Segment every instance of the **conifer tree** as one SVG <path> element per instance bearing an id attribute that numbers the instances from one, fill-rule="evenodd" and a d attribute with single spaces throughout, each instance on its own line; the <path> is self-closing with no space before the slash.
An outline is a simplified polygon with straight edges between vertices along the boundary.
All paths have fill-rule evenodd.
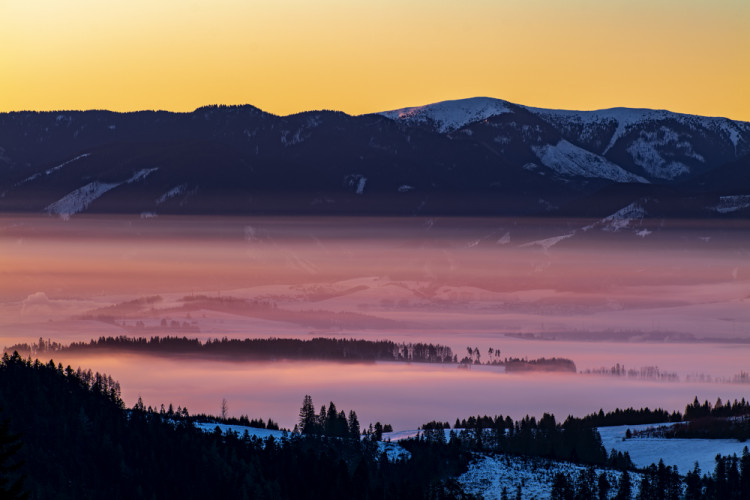
<path id="1" fill-rule="evenodd" d="M 22 446 L 19 436 L 11 434 L 9 427 L 9 420 L 0 421 L 0 498 L 11 500 L 25 500 L 29 494 L 23 491 L 24 476 L 18 477 L 17 473 L 23 464 L 17 460 L 17 455 Z"/>
<path id="2" fill-rule="evenodd" d="M 299 413 L 299 429 L 302 434 L 309 434 L 316 433 L 317 421 L 315 413 L 315 409 L 310 395 L 304 395 L 303 404 Z"/>
<path id="3" fill-rule="evenodd" d="M 349 436 L 354 439 L 359 439 L 360 435 L 360 425 L 355 410 L 350 410 L 349 415 L 348 426 Z"/>

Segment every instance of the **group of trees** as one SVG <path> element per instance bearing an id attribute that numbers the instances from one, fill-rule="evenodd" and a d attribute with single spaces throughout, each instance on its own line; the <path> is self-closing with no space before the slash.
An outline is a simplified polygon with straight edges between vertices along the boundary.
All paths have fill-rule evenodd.
<path id="1" fill-rule="evenodd" d="M 618 408 L 605 414 L 602 408 L 598 413 L 589 414 L 581 419 L 584 424 L 595 427 L 629 425 L 639 425 L 682 421 L 682 414 L 677 411 L 671 413 L 660 408 L 652 410 L 648 408 L 635 409 L 631 407 L 624 409 Z"/>
<path id="2" fill-rule="evenodd" d="M 602 375 L 635 378 L 646 380 L 675 381 L 680 381 L 679 375 L 674 372 L 665 372 L 660 370 L 658 366 L 645 366 L 638 369 L 626 369 L 624 365 L 617 363 L 609 368 L 602 367 L 593 369 L 587 369 L 581 372 L 585 374 Z"/>
<path id="3" fill-rule="evenodd" d="M 633 471 L 633 465 L 627 454 L 606 453 L 594 425 L 628 414 L 631 418 L 673 417 L 662 411 L 603 412 L 581 419 L 570 417 L 561 423 L 547 413 L 538 420 L 529 416 L 517 421 L 501 416 L 479 416 L 460 419 L 446 440 L 447 422 L 428 422 L 417 439 L 401 441 L 401 445 L 412 454 L 409 460 L 390 461 L 374 441 L 390 428 L 378 423 L 372 428 L 373 439 L 358 439 L 362 433 L 356 413 L 340 411 L 333 402 L 316 412 L 311 396 L 305 396 L 299 416 L 298 433 L 283 434 L 281 438 L 261 440 L 246 433 L 205 433 L 196 428 L 186 408 L 145 408 L 141 401 L 128 411 L 120 397 L 119 384 L 107 375 L 23 359 L 19 354 L 5 355 L 0 363 L 0 497 L 41 499 L 46 498 L 215 498 L 463 498 L 459 489 L 446 478 L 462 473 L 473 453 L 477 451 L 541 457 Z M 750 498 L 750 455 L 746 449 L 742 457 L 718 457 L 715 471 L 705 476 L 696 468 L 681 479 L 676 469 L 659 464 L 642 471 L 639 499 L 734 500 Z M 576 477 L 555 477 L 554 498 L 610 498 L 615 491 L 618 499 L 632 498 L 627 472 L 616 485 L 589 470 Z M 739 412 L 748 405 L 744 401 L 731 404 L 706 405 L 713 412 Z M 695 400 L 688 414 L 704 407 Z"/>
<path id="4" fill-rule="evenodd" d="M 611 483 L 606 472 L 596 473 L 595 467 L 590 467 L 585 471 L 578 474 L 577 478 L 569 477 L 563 473 L 559 472 L 555 474 L 552 486 L 551 500 L 605 500 L 610 498 L 610 493 L 614 491 L 616 500 L 631 500 L 633 488 L 631 476 L 627 470 L 623 470 L 617 483 Z"/>
<path id="5" fill-rule="evenodd" d="M 750 403 L 743 398 L 739 401 L 735 399 L 734 402 L 727 401 L 725 404 L 719 397 L 713 406 L 706 400 L 702 405 L 696 396 L 693 403 L 686 406 L 685 412 L 684 416 L 685 420 L 691 420 L 708 417 L 720 418 L 744 416 L 745 415 L 750 415 Z"/>
<path id="6" fill-rule="evenodd" d="M 312 359 L 346 361 L 394 361 L 440 363 L 452 363 L 457 361 L 450 347 L 438 344 L 414 343 L 398 343 L 386 340 L 374 341 L 355 339 L 315 338 L 309 340 L 280 338 L 246 339 L 210 339 L 204 342 L 194 338 L 166 336 L 138 337 L 117 336 L 92 339 L 88 342 L 74 342 L 67 346 L 55 344 L 54 352 L 86 352 L 107 350 L 158 355 L 172 355 L 176 354 L 252 360 L 301 359 Z M 39 344 L 20 346 L 29 352 L 39 352 Z"/>
<path id="7" fill-rule="evenodd" d="M 517 455 L 540 457 L 586 464 L 605 465 L 618 468 L 632 468 L 633 465 L 627 453 L 614 452 L 608 456 L 602 444 L 600 435 L 594 427 L 587 425 L 580 419 L 569 417 L 562 423 L 558 423 L 553 415 L 545 413 L 538 422 L 534 416 L 527 416 L 515 422 L 509 417 L 472 416 L 456 422 L 455 428 L 449 432 L 448 439 L 445 435 L 449 423 L 431 422 L 422 425 L 422 439 L 441 443 L 457 441 L 465 448 L 473 451 L 496 452 Z"/>
<path id="8" fill-rule="evenodd" d="M 318 435 L 289 434 L 263 440 L 248 435 L 206 433 L 194 427 L 189 419 L 172 419 L 155 411 L 125 409 L 119 399 L 100 385 L 83 380 L 78 371 L 48 363 L 30 362 L 15 354 L 0 360 L 0 404 L 9 423 L 8 434 L 0 424 L 0 492 L 28 493 L 31 500 L 54 498 L 62 500 L 88 498 L 130 499 L 134 498 L 181 499 L 216 498 L 257 499 L 456 498 L 455 490 L 444 478 L 463 472 L 469 459 L 467 453 L 436 450 L 425 444 L 414 444 L 410 461 L 389 461 L 371 440 L 341 439 Z"/>
<path id="9" fill-rule="evenodd" d="M 349 438 L 359 440 L 360 436 L 360 426 L 355 410 L 350 410 L 348 420 L 346 414 L 343 410 L 339 412 L 333 402 L 330 402 L 329 406 L 322 405 L 317 415 L 312 399 L 310 395 L 305 395 L 302 406 L 299 413 L 299 422 L 296 429 L 303 434 L 320 435 L 343 438 Z"/>
<path id="10" fill-rule="evenodd" d="M 379 422 L 369 425 L 368 429 L 361 431 L 357 413 L 353 410 L 349 410 L 348 417 L 344 410 L 338 411 L 334 402 L 330 402 L 328 406 L 322 405 L 317 414 L 310 395 L 305 395 L 299 414 L 299 422 L 295 426 L 295 431 L 302 434 L 359 440 L 362 435 L 368 436 L 375 441 L 380 441 L 384 432 L 393 432 L 392 426 L 388 424 L 384 425 Z"/>
<path id="11" fill-rule="evenodd" d="M 655 418 L 659 415 L 654 413 L 654 420 L 640 423 L 678 422 L 675 425 L 644 429 L 636 432 L 628 432 L 628 436 L 654 436 L 672 438 L 735 439 L 742 441 L 750 439 L 750 404 L 743 399 L 725 403 L 719 398 L 714 405 L 706 401 L 700 403 L 696 396 L 693 403 L 687 405 L 683 416 L 676 412 L 667 419 L 659 420 Z M 632 425 L 631 421 L 624 424 Z"/>

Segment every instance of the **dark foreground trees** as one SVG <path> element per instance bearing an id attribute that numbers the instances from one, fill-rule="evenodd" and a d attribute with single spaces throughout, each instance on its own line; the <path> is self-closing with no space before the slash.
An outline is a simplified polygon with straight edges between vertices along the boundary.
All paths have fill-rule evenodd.
<path id="1" fill-rule="evenodd" d="M 28 492 L 25 491 L 24 486 L 25 477 L 18 473 L 24 463 L 19 461 L 19 452 L 23 446 L 19 436 L 11 433 L 10 428 L 9 419 L 0 420 L 0 499 L 7 500 L 23 500 L 28 498 Z"/>
<path id="2" fill-rule="evenodd" d="M 0 404 L 9 420 L 11 433 L 19 435 L 25 446 L 15 451 L 27 479 L 23 484 L 32 499 L 200 499 L 210 498 L 251 499 L 447 498 L 456 493 L 445 480 L 446 471 L 460 472 L 469 459 L 458 453 L 433 455 L 427 445 L 415 445 L 409 462 L 389 462 L 373 441 L 295 435 L 266 440 L 233 434 L 205 433 L 195 428 L 189 419 L 169 419 L 159 413 L 138 408 L 126 410 L 109 377 L 66 369 L 59 365 L 26 361 L 16 355 L 5 355 L 0 363 Z M 443 460 L 436 466 L 436 456 Z"/>

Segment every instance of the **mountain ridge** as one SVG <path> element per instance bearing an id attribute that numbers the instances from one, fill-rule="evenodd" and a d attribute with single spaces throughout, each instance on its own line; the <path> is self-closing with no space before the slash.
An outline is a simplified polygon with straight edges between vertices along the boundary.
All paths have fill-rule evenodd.
<path id="1" fill-rule="evenodd" d="M 628 184 L 654 184 L 650 192 L 665 193 L 661 205 L 690 206 L 691 215 L 748 217 L 746 207 L 722 214 L 711 208 L 727 202 L 725 197 L 750 195 L 750 123 L 657 110 L 620 108 L 592 111 L 553 110 L 528 107 L 493 98 L 479 97 L 359 115 L 324 110 L 277 116 L 250 105 L 199 107 L 194 112 L 141 111 L 14 112 L 0 114 L 0 211 L 46 212 L 68 217 L 80 212 L 169 213 L 359 214 L 556 215 L 587 200 L 597 213 L 597 193 L 628 190 Z M 712 172 L 724 172 L 731 180 L 712 179 Z"/>

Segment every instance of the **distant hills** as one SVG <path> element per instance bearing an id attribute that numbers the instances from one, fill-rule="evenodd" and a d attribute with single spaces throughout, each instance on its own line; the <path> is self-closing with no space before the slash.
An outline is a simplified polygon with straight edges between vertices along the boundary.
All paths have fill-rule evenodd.
<path id="1" fill-rule="evenodd" d="M 528 215 L 605 217 L 633 204 L 647 217 L 750 218 L 750 123 L 655 110 L 618 108 L 596 111 L 567 111 L 532 108 L 492 98 L 473 98 L 358 116 L 332 111 L 314 111 L 279 117 L 250 106 L 210 106 L 186 114 L 157 111 L 118 113 L 103 111 L 18 112 L 0 114 L 0 211 L 46 213 L 67 218 L 79 213 L 131 213 L 146 217 L 169 214 Z"/>

